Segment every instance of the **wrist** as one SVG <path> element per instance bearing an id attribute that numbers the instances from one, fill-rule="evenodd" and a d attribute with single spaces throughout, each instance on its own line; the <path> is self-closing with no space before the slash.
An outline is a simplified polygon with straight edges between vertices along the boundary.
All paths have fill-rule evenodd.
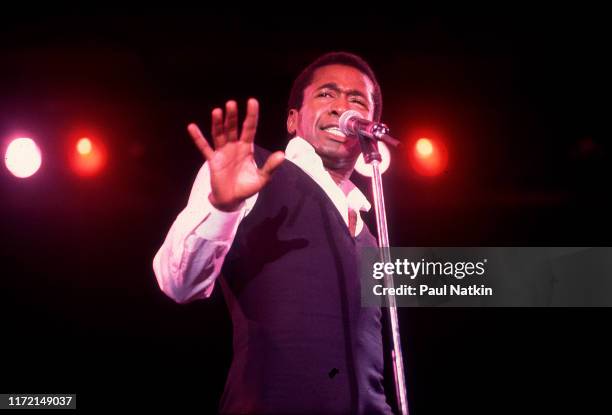
<path id="1" fill-rule="evenodd" d="M 226 212 L 233 212 L 237 211 L 240 207 L 242 203 L 242 201 L 238 201 L 221 203 L 217 201 L 212 192 L 211 192 L 208 197 L 209 201 L 212 205 L 212 206 L 221 211 Z"/>

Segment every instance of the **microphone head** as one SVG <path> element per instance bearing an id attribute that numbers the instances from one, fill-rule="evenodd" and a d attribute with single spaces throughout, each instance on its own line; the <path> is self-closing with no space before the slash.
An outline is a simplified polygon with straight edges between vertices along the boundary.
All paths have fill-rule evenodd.
<path id="1" fill-rule="evenodd" d="M 349 120 L 355 117 L 358 118 L 362 118 L 361 114 L 357 111 L 353 110 L 348 110 L 341 115 L 339 119 L 339 127 L 343 134 L 348 135 L 346 136 L 353 135 L 357 134 L 350 125 Z"/>

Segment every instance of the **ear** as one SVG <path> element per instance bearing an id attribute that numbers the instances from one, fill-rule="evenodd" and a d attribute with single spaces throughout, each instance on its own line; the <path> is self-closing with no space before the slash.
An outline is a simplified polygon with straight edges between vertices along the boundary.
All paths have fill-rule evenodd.
<path id="1" fill-rule="evenodd" d="M 298 121 L 298 111 L 292 108 L 289 112 L 287 119 L 287 130 L 289 134 L 294 135 L 296 134 L 297 127 Z"/>

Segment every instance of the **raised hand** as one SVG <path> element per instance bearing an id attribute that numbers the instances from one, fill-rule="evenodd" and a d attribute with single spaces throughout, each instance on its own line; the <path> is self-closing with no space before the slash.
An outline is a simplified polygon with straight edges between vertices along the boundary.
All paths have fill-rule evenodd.
<path id="1" fill-rule="evenodd" d="M 259 103 L 252 98 L 247 101 L 247 112 L 240 135 L 238 137 L 238 113 L 236 101 L 227 101 L 225 108 L 225 120 L 222 108 L 215 108 L 212 112 L 212 123 L 211 132 L 215 149 L 212 148 L 196 124 L 189 124 L 187 128 L 194 142 L 209 163 L 212 190 L 208 200 L 219 210 L 228 211 L 236 210 L 243 201 L 261 190 L 268 182 L 273 172 L 284 160 L 284 153 L 280 151 L 271 154 L 261 169 L 257 168 L 254 158 L 254 139 L 257 127 Z"/>

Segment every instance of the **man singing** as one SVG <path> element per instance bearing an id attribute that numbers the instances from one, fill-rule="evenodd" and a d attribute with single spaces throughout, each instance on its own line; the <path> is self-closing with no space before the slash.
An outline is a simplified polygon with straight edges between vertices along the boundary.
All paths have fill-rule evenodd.
<path id="1" fill-rule="evenodd" d="M 285 152 L 270 153 L 254 145 L 258 116 L 258 101 L 248 99 L 246 116 L 239 132 L 237 104 L 233 100 L 212 111 L 212 147 L 195 124 L 188 125 L 188 131 L 206 160 L 195 181 L 187 206 L 175 220 L 153 263 L 158 283 L 163 292 L 180 304 L 209 297 L 218 279 L 233 321 L 233 359 L 220 405 L 220 413 L 391 414 L 383 386 L 383 353 L 380 308 L 361 306 L 358 252 L 361 247 L 376 246 L 376 241 L 362 220 L 359 211 L 369 211 L 370 204 L 365 197 L 349 180 L 360 152 L 359 140 L 343 135 L 338 125 L 340 116 L 347 110 L 357 110 L 363 118 L 379 121 L 382 109 L 381 91 L 373 71 L 363 59 L 348 53 L 337 52 L 323 55 L 305 69 L 294 82 L 288 104 L 287 130 L 291 137 Z"/>

